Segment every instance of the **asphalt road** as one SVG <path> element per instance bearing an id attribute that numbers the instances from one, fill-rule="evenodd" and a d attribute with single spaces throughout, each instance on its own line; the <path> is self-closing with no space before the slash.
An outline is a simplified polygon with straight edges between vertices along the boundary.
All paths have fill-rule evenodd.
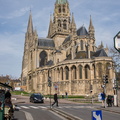
<path id="1" fill-rule="evenodd" d="M 15 120 L 67 120 L 65 119 L 61 116 L 56 113 L 57 112 L 53 112 L 49 109 L 50 107 L 49 100 L 46 100 L 45 103 L 41 104 L 43 103 L 31 103 L 30 104 L 29 99 L 28 97 L 20 96 L 20 99 L 19 96 L 16 96 L 19 98 L 17 98 L 18 100 L 16 104 L 17 104 L 17 111 L 15 111 L 14 116 L 15 116 Z M 54 106 L 52 109 L 57 109 L 61 111 L 65 111 L 63 112 L 68 113 L 72 115 L 82 119 L 83 120 L 92 120 L 91 116 L 92 118 L 91 112 L 94 110 L 98 110 L 98 105 L 86 104 L 78 104 L 74 103 L 76 104 L 70 102 L 64 103 L 60 102 L 62 103 L 59 103 L 59 107 Z M 102 110 L 102 115 L 103 119 L 101 120 L 120 120 L 120 114 L 113 112 L 106 111 Z"/>
<path id="2" fill-rule="evenodd" d="M 21 104 L 16 107 L 17 109 L 14 114 L 15 119 L 18 120 L 63 120 L 64 118 L 55 113 L 50 111 L 49 108 L 50 107 L 46 107 L 39 105 L 41 104 L 30 105 L 32 104 Z"/>
<path id="3" fill-rule="evenodd" d="M 72 107 L 66 106 L 66 108 L 64 107 L 59 108 L 61 109 L 61 110 L 73 115 L 78 117 L 84 120 L 92 120 L 92 111 L 96 110 L 94 111 L 98 110 L 97 107 L 87 106 L 81 105 L 83 106 L 70 106 Z M 102 117 L 103 119 L 101 120 L 120 120 L 120 114 L 106 111 L 102 111 Z"/>

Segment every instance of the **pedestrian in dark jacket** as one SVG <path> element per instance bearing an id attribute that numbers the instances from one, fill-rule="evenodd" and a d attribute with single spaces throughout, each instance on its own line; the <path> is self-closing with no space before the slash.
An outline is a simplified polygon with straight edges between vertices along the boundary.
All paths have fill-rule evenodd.
<path id="1" fill-rule="evenodd" d="M 54 101 L 52 105 L 52 106 L 56 103 L 57 108 L 58 106 L 58 97 L 56 92 L 54 95 Z"/>
<path id="2" fill-rule="evenodd" d="M 7 90 L 7 92 L 5 94 L 5 98 L 10 98 L 11 100 L 11 94 L 9 90 Z"/>

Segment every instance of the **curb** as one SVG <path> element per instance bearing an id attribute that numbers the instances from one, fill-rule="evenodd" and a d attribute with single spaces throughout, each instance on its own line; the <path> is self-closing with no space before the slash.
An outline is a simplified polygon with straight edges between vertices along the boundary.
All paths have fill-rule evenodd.
<path id="1" fill-rule="evenodd" d="M 102 108 L 96 108 L 100 110 L 112 112 L 120 114 L 120 112 L 118 111 L 108 109 Z"/>
<path id="2" fill-rule="evenodd" d="M 84 120 L 80 118 L 72 115 L 68 113 L 61 110 L 59 110 L 55 108 L 53 109 L 54 108 L 50 109 L 48 109 L 56 113 L 69 120 Z"/>

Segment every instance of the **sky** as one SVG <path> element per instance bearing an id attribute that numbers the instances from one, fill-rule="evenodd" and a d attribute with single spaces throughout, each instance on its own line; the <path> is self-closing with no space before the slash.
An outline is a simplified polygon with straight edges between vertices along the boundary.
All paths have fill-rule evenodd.
<path id="1" fill-rule="evenodd" d="M 48 33 L 49 22 L 50 20 L 50 15 L 53 14 L 54 10 L 54 4 L 56 0 L 0 0 L 0 75 L 9 75 L 13 77 L 14 78 L 19 78 L 21 74 L 22 66 L 22 60 L 24 48 L 25 36 L 27 29 L 29 15 L 31 10 L 32 14 L 33 24 L 34 28 L 37 29 L 38 36 L 41 37 L 46 37 Z M 95 33 L 96 43 L 97 46 L 101 44 L 101 40 L 103 42 L 104 46 L 113 47 L 114 45 L 113 39 L 116 34 L 120 31 L 120 1 L 118 0 L 68 0 L 69 2 L 70 12 L 74 14 L 75 24 L 76 22 L 77 29 L 84 25 L 88 31 L 90 16 L 91 14 L 93 24 L 95 29 Z"/>

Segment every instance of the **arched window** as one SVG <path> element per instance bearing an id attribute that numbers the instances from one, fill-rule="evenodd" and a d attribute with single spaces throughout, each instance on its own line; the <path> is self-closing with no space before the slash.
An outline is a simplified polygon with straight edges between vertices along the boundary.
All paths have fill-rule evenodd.
<path id="1" fill-rule="evenodd" d="M 42 51 L 39 56 L 40 56 L 40 62 L 39 67 L 45 66 L 47 62 L 47 53 L 44 51 Z"/>
<path id="2" fill-rule="evenodd" d="M 67 29 L 67 23 L 66 25 L 67 21 L 65 19 L 63 22 L 63 29 Z"/>
<path id="3" fill-rule="evenodd" d="M 57 73 L 56 77 L 57 75 L 57 79 L 59 82 L 60 73 L 59 68 L 57 68 Z"/>
<path id="4" fill-rule="evenodd" d="M 62 21 L 58 20 L 58 27 L 61 27 L 61 22 Z"/>
<path id="5" fill-rule="evenodd" d="M 78 48 L 76 40 L 74 43 L 75 45 L 75 53 L 79 52 L 78 51 Z"/>
<path id="6" fill-rule="evenodd" d="M 89 79 L 90 68 L 87 64 L 85 67 L 85 79 Z"/>
<path id="7" fill-rule="evenodd" d="M 63 11 L 65 14 L 65 6 L 63 6 Z"/>
<path id="8" fill-rule="evenodd" d="M 77 45 L 75 52 L 78 53 L 78 47 Z"/>
<path id="9" fill-rule="evenodd" d="M 110 70 L 109 67 L 111 66 L 110 63 L 107 63 L 106 66 L 106 76 L 107 74 L 109 78 L 110 77 L 109 70 Z"/>
<path id="10" fill-rule="evenodd" d="M 58 7 L 58 12 L 61 13 L 61 6 Z"/>
<path id="11" fill-rule="evenodd" d="M 72 77 L 73 81 L 75 79 L 77 79 L 76 70 L 76 66 L 72 66 L 71 70 L 72 72 Z"/>
<path id="12" fill-rule="evenodd" d="M 95 67 L 94 63 L 92 66 L 93 74 L 93 78 L 96 78 Z"/>
<path id="13" fill-rule="evenodd" d="M 80 45 L 82 51 L 83 49 L 83 41 L 81 39 Z"/>
<path id="14" fill-rule="evenodd" d="M 66 65 L 65 70 L 66 81 L 67 80 L 69 80 L 69 69 Z"/>
<path id="15" fill-rule="evenodd" d="M 62 81 L 63 79 L 63 68 L 60 68 L 60 77 Z"/>
<path id="16" fill-rule="evenodd" d="M 82 66 L 80 64 L 79 69 L 79 79 L 82 79 Z"/>
<path id="17" fill-rule="evenodd" d="M 97 64 L 98 76 L 100 78 L 102 78 L 103 74 L 102 76 L 102 64 L 100 63 Z"/>

